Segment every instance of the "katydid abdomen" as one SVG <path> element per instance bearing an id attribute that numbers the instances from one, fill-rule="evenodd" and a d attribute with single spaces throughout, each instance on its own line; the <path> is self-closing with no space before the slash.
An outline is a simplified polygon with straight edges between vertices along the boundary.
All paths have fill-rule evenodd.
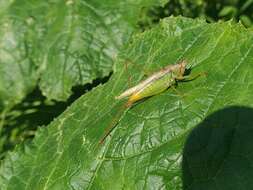
<path id="1" fill-rule="evenodd" d="M 170 74 L 165 75 L 159 79 L 153 82 L 146 86 L 142 89 L 134 93 L 129 97 L 128 104 L 133 103 L 144 98 L 148 97 L 153 96 L 160 93 L 164 91 L 171 86 L 175 84 L 175 78 L 173 77 L 173 73 L 168 73 Z"/>

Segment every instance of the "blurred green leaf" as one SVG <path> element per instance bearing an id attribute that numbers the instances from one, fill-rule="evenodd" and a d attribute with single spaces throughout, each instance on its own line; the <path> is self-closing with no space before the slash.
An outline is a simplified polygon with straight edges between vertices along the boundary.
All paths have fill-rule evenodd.
<path id="1" fill-rule="evenodd" d="M 253 2 L 253 0 L 247 0 L 240 9 L 241 12 L 245 11 L 245 10 L 251 6 Z"/>
<path id="2" fill-rule="evenodd" d="M 230 18 L 231 18 L 237 14 L 237 9 L 235 7 L 231 6 L 224 6 L 220 12 L 219 11 L 219 16 L 222 17 L 226 16 L 230 16 Z"/>
<path id="3" fill-rule="evenodd" d="M 244 15 L 240 16 L 240 19 L 244 26 L 249 27 L 252 25 L 252 21 L 251 20 L 248 16 Z"/>
<path id="4" fill-rule="evenodd" d="M 195 20 L 178 17 L 166 19 L 153 29 L 137 35 L 125 46 L 117 60 L 116 71 L 108 83 L 97 87 L 77 100 L 59 117 L 48 126 L 38 131 L 32 144 L 21 146 L 8 156 L 1 165 L 0 172 L 0 179 L 1 189 L 130 189 L 194 189 L 215 189 L 213 185 L 224 190 L 251 189 L 253 183 L 244 175 L 245 168 L 250 168 L 253 161 L 250 150 L 240 146 L 241 126 L 251 126 L 250 114 L 234 115 L 226 115 L 226 110 L 214 118 L 212 115 L 231 105 L 247 106 L 252 107 L 253 103 L 252 73 L 253 65 L 253 34 L 240 25 L 229 22 L 224 23 L 208 24 L 201 20 Z M 185 58 L 192 66 L 191 73 L 208 72 L 208 76 L 199 78 L 193 81 L 179 83 L 177 89 L 183 96 L 170 89 L 159 95 L 147 99 L 138 103 L 128 110 L 121 112 L 125 101 L 115 101 L 115 96 L 128 88 L 127 83 L 130 74 L 133 84 L 137 84 L 143 79 L 146 69 L 156 71 L 169 64 L 173 64 Z M 197 125 L 205 125 L 205 119 L 209 117 L 213 118 L 208 125 L 208 130 L 203 137 L 198 135 L 188 136 Z M 119 120 L 115 129 L 102 145 L 97 145 L 109 125 L 115 120 Z M 131 62 L 126 70 L 124 64 L 126 60 Z M 204 150 L 201 155 L 193 150 Z M 182 171 L 181 163 L 183 154 L 184 166 Z M 215 132 L 212 139 L 212 128 Z M 123 114 L 118 118 L 118 112 Z M 250 131 L 244 130 L 245 135 Z M 231 126 L 235 132 L 231 133 Z M 238 154 L 239 149 L 243 154 Z M 207 171 L 205 167 L 211 169 Z"/>

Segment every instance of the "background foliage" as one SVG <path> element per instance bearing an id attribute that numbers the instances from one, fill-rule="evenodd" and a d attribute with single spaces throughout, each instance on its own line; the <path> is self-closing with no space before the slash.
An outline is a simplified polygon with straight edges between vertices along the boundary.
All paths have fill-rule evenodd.
<path id="1" fill-rule="evenodd" d="M 160 19 L 172 15 L 176 16 L 178 15 L 182 15 L 187 17 L 196 18 L 198 17 L 206 19 L 209 22 L 215 22 L 221 20 L 225 21 L 230 19 L 234 19 L 236 21 L 241 21 L 245 27 L 252 27 L 253 14 L 252 9 L 253 11 L 253 1 L 251 0 L 193 0 L 169 0 L 167 4 L 163 7 L 151 8 L 149 14 L 152 15 L 152 22 L 156 22 Z M 149 23 L 148 22 L 142 24 L 145 26 Z"/>

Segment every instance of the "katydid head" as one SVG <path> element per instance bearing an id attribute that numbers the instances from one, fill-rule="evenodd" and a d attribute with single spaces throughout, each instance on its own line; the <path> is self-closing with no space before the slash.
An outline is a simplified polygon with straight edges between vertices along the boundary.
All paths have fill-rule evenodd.
<path id="1" fill-rule="evenodd" d="M 173 72 L 177 75 L 176 76 L 180 77 L 184 75 L 186 68 L 187 62 L 188 61 L 184 60 L 179 63 L 178 63 L 176 68 Z"/>

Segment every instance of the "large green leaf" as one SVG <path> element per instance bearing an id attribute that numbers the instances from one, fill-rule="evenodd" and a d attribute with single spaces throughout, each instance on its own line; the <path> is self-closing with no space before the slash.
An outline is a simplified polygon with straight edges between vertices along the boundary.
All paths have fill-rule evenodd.
<path id="1" fill-rule="evenodd" d="M 251 114 L 253 109 L 240 107 L 226 108 L 231 105 L 248 106 L 253 107 L 253 75 L 251 71 L 253 67 L 253 34 L 239 24 L 225 23 L 208 24 L 201 20 L 194 20 L 183 18 L 170 18 L 162 21 L 158 26 L 151 30 L 135 36 L 120 54 L 117 63 L 116 72 L 107 84 L 99 86 L 76 101 L 59 117 L 47 127 L 39 130 L 32 144 L 18 148 L 5 159 L 1 166 L 0 173 L 0 182 L 2 189 L 173 189 L 225 189 L 247 189 L 251 183 L 248 175 L 252 173 L 253 156 L 250 149 L 252 129 Z M 137 103 L 128 110 L 120 112 L 125 101 L 117 101 L 113 98 L 128 87 L 129 75 L 133 85 L 138 83 L 144 76 L 146 71 L 155 71 L 166 65 L 175 63 L 182 58 L 193 64 L 191 74 L 206 71 L 208 75 L 189 82 L 179 83 L 177 89 L 179 93 L 170 89 L 158 95 Z M 97 145 L 109 125 L 117 119 L 120 119 L 115 129 L 102 145 Z M 247 173 L 245 168 L 250 169 Z M 128 63 L 127 68 L 124 63 Z"/>
<path id="2" fill-rule="evenodd" d="M 0 1 L 0 77 L 0 107 L 10 107 L 19 102 L 26 94 L 32 90 L 39 80 L 39 85 L 44 95 L 51 99 L 62 100 L 66 100 L 71 93 L 71 88 L 76 85 L 86 84 L 96 78 L 100 78 L 108 75 L 112 70 L 112 63 L 121 47 L 137 27 L 138 17 L 142 14 L 142 7 L 148 8 L 155 4 L 160 4 L 160 1 L 146 0 L 133 1 L 103 0 L 63 0 L 45 1 L 23 0 L 16 0 L 12 1 Z"/>

